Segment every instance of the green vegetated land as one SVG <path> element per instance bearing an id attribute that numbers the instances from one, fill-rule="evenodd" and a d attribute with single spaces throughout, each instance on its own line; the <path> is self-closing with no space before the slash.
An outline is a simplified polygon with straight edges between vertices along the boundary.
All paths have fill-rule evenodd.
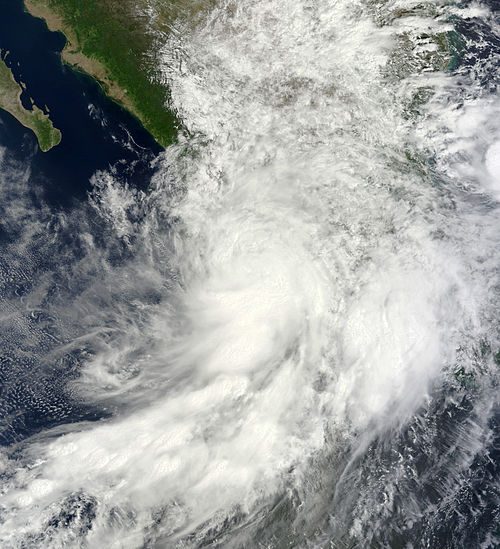
<path id="1" fill-rule="evenodd" d="M 64 60 L 96 78 L 107 94 L 139 118 L 145 127 L 161 145 L 165 147 L 175 141 L 180 124 L 175 115 L 168 107 L 169 93 L 167 86 L 160 81 L 160 75 L 154 57 L 155 45 L 158 35 L 158 17 L 152 17 L 151 7 L 143 0 L 25 0 L 26 9 L 35 16 L 45 19 L 50 30 L 61 30 L 68 40 L 62 55 Z"/>
<path id="2" fill-rule="evenodd" d="M 67 44 L 63 52 L 63 59 L 69 64 L 75 66 L 96 78 L 102 85 L 105 92 L 139 118 L 145 127 L 163 147 L 175 141 L 181 124 L 169 106 L 169 92 L 159 73 L 157 54 L 159 39 L 162 44 L 170 32 L 172 23 L 179 18 L 194 26 L 199 16 L 213 5 L 213 0 L 24 0 L 27 10 L 34 15 L 45 19 L 50 29 L 63 31 L 67 39 Z M 387 69 L 396 77 L 401 78 L 422 70 L 444 70 L 452 60 L 454 47 L 452 33 L 412 37 L 403 32 L 398 36 L 399 44 Z M 377 22 L 382 25 L 388 24 L 395 19 L 422 13 L 436 17 L 440 16 L 440 10 L 418 5 L 410 10 L 394 10 L 387 13 L 383 9 L 386 1 L 370 0 Z M 425 90 L 413 101 L 419 105 L 425 94 Z M 433 48 L 426 48 L 424 43 L 433 43 Z"/>
<path id="3" fill-rule="evenodd" d="M 16 82 L 11 71 L 5 62 L 8 52 L 0 56 L 0 108 L 4 109 L 12 115 L 22 124 L 34 132 L 39 142 L 40 149 L 45 152 L 57 145 L 61 142 L 62 135 L 60 131 L 53 126 L 49 114 L 45 113 L 33 104 L 30 111 L 24 107 L 20 99 L 23 89 L 20 84 Z"/>

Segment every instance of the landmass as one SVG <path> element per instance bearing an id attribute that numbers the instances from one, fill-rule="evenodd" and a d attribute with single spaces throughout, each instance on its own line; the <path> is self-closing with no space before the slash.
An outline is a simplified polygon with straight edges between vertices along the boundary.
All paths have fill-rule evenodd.
<path id="1" fill-rule="evenodd" d="M 61 55 L 66 63 L 81 70 L 95 78 L 101 85 L 105 93 L 137 117 L 161 146 L 165 147 L 174 142 L 178 134 L 180 124 L 175 114 L 169 107 L 169 92 L 158 69 L 158 62 L 155 58 L 159 33 L 165 32 L 173 13 L 170 2 L 170 13 L 151 12 L 155 9 L 145 0 L 43 0 L 25 0 L 25 7 L 33 16 L 44 18 L 49 29 L 62 31 L 68 41 Z"/>
<path id="2" fill-rule="evenodd" d="M 170 106 L 170 94 L 159 68 L 161 61 L 158 57 L 158 52 L 170 33 L 177 32 L 173 25 L 178 18 L 195 25 L 199 17 L 213 5 L 214 0 L 36 0 L 24 0 L 25 7 L 32 15 L 44 19 L 51 30 L 62 31 L 68 40 L 61 56 L 66 63 L 94 77 L 101 85 L 105 93 L 138 118 L 159 144 L 165 147 L 174 142 L 182 125 Z M 412 37 L 402 31 L 399 37 L 399 47 L 389 63 L 388 70 L 396 77 L 401 78 L 422 70 L 442 70 L 450 64 L 450 33 Z M 377 23 L 384 25 L 395 19 L 417 14 L 421 11 L 430 10 L 429 16 L 438 17 L 441 12 L 437 9 L 417 6 L 410 10 L 395 10 L 387 20 L 381 18 Z M 422 97 L 417 97 L 414 102 L 418 103 Z"/>
<path id="3" fill-rule="evenodd" d="M 23 91 L 22 85 L 15 80 L 12 72 L 5 62 L 8 52 L 0 53 L 0 90 L 0 107 L 8 112 L 17 119 L 20 123 L 34 132 L 37 138 L 41 151 L 46 152 L 60 143 L 62 138 L 61 132 L 53 126 L 50 116 L 35 105 L 31 104 L 31 110 L 25 108 L 21 101 L 21 95 Z"/>

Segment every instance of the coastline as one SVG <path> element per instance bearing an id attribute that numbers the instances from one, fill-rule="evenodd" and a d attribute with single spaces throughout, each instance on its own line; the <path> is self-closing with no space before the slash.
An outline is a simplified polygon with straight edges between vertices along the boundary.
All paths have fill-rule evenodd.
<path id="1" fill-rule="evenodd" d="M 108 96 L 116 101 L 142 121 L 141 115 L 127 96 L 127 90 L 119 86 L 115 81 L 111 79 L 106 68 L 100 61 L 88 57 L 84 55 L 78 43 L 78 39 L 73 31 L 55 11 L 35 0 L 24 0 L 24 4 L 26 11 L 32 15 L 45 21 L 49 30 L 61 32 L 66 37 L 66 45 L 61 53 L 61 57 L 66 64 L 81 71 L 97 80 Z"/>
<path id="2" fill-rule="evenodd" d="M 59 31 L 66 37 L 66 43 L 61 53 L 61 58 L 66 65 L 91 77 L 100 85 L 106 95 L 134 116 L 158 143 L 163 148 L 175 142 L 180 125 L 175 114 L 168 107 L 169 90 L 154 79 L 154 72 L 143 62 L 145 54 L 148 50 L 150 37 L 141 26 L 141 22 L 131 20 L 132 30 L 124 22 L 124 13 L 113 12 L 105 2 L 90 1 L 81 9 L 69 0 L 62 0 L 57 3 L 51 3 L 46 0 L 24 0 L 24 8 L 27 13 L 44 21 L 50 31 Z"/>
<path id="3" fill-rule="evenodd" d="M 25 127 L 33 131 L 36 137 L 40 148 L 42 152 L 46 152 L 59 144 L 62 139 L 62 134 L 60 130 L 54 127 L 49 115 L 32 103 L 31 110 L 26 109 L 21 101 L 21 97 L 25 87 L 23 83 L 16 81 L 12 72 L 3 59 L 8 56 L 8 51 L 4 56 L 0 58 L 0 108 L 12 115 L 17 121 Z"/>

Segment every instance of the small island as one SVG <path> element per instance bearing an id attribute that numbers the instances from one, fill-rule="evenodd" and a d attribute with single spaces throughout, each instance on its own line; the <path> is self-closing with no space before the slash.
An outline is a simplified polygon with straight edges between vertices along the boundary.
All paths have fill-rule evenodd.
<path id="1" fill-rule="evenodd" d="M 35 105 L 32 104 L 31 110 L 25 108 L 21 101 L 21 95 L 23 91 L 22 85 L 15 81 L 12 72 L 5 62 L 8 52 L 4 54 L 0 53 L 0 85 L 0 108 L 8 112 L 13 116 L 24 126 L 32 130 L 36 135 L 41 151 L 46 152 L 60 143 L 62 138 L 61 131 L 54 127 L 49 115 L 45 113 Z"/>

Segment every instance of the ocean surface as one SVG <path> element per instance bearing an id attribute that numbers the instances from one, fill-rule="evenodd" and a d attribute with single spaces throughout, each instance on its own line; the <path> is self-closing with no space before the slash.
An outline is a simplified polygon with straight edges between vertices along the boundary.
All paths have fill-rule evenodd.
<path id="1" fill-rule="evenodd" d="M 61 33 L 49 31 L 43 21 L 25 12 L 21 0 L 0 0 L 0 49 L 9 52 L 6 60 L 17 81 L 26 84 L 27 89 L 20 98 L 29 109 L 31 96 L 36 106 L 49 112 L 54 126 L 61 130 L 63 137 L 61 144 L 47 153 L 38 152 L 35 138 L 30 130 L 22 129 L 14 123 L 5 111 L 1 112 L 0 144 L 7 147 L 12 155 L 21 162 L 29 159 L 31 170 L 30 176 L 34 185 L 43 189 L 46 201 L 51 204 L 67 207 L 75 200 L 84 199 L 90 187 L 89 180 L 96 171 L 113 167 L 131 183 L 139 185 L 151 175 L 150 162 L 162 149 L 135 118 L 105 96 L 96 82 L 85 75 L 71 69 L 61 62 L 60 53 L 66 41 Z"/>
<path id="2" fill-rule="evenodd" d="M 169 548 L 492 549 L 500 547 L 499 327 L 500 191 L 500 3 L 393 0 L 220 0 L 193 17 L 181 12 L 168 35 L 159 37 L 155 54 L 186 130 L 168 149 L 162 151 L 136 120 L 107 98 L 93 80 L 64 66 L 59 57 L 65 38 L 23 11 L 21 2 L 0 0 L 0 49 L 9 50 L 8 62 L 39 108 L 46 105 L 63 137 L 60 146 L 41 154 L 33 134 L 0 110 L 0 547 L 12 548 Z"/>

